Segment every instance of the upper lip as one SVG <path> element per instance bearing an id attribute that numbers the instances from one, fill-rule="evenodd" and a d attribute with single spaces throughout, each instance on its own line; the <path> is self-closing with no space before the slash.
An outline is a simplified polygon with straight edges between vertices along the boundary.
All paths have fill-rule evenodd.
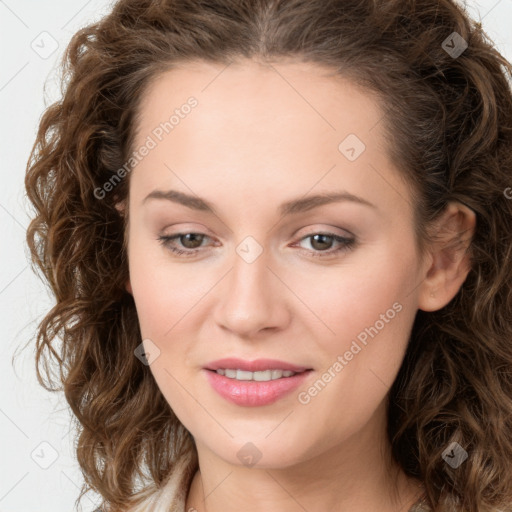
<path id="1" fill-rule="evenodd" d="M 213 361 L 207 364 L 205 368 L 209 370 L 226 369 L 237 369 L 254 372 L 259 371 L 264 371 L 270 369 L 275 369 L 288 370 L 298 373 L 311 369 L 306 367 L 296 365 L 283 361 L 272 359 L 257 359 L 252 361 L 248 361 L 236 358 L 225 358 Z"/>

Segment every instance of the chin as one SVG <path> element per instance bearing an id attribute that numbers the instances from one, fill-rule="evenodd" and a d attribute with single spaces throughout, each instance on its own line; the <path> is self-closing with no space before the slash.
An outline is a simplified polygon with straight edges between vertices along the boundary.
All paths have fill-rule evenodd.
<path id="1" fill-rule="evenodd" d="M 298 464 L 310 458 L 305 451 L 304 439 L 299 436 L 294 440 L 288 436 L 285 442 L 285 439 L 273 433 L 270 437 L 275 435 L 274 439 L 266 438 L 268 431 L 263 435 L 258 435 L 252 436 L 249 434 L 239 438 L 234 437 L 222 444 L 218 443 L 218 438 L 213 440 L 210 445 L 210 450 L 218 457 L 222 459 L 227 463 L 233 465 L 243 467 L 263 469 L 280 469 L 290 467 Z"/>

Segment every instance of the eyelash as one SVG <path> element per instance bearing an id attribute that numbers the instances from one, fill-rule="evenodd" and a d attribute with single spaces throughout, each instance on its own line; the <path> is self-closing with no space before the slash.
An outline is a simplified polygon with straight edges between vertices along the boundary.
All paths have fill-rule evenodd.
<path id="1" fill-rule="evenodd" d="M 315 251 L 305 250 L 310 252 L 311 256 L 318 258 L 324 258 L 351 250 L 356 246 L 356 239 L 352 237 L 352 239 L 339 236 L 332 233 L 322 232 L 316 232 L 308 235 L 300 239 L 299 242 L 317 235 L 327 236 L 332 238 L 337 242 L 343 244 L 335 250 Z M 160 242 L 160 244 L 176 255 L 183 255 L 186 257 L 194 256 L 201 248 L 183 250 L 179 249 L 169 244 L 173 241 L 188 234 L 201 235 L 207 238 L 210 238 L 202 233 L 190 232 L 186 232 L 184 233 L 180 233 L 170 236 L 160 236 L 156 239 Z"/>

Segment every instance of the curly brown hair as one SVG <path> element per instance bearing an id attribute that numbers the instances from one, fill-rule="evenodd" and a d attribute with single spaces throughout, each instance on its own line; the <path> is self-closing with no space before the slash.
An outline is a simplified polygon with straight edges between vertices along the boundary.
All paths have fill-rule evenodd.
<path id="1" fill-rule="evenodd" d="M 103 497 L 105 510 L 118 511 L 153 500 L 185 455 L 194 458 L 195 442 L 165 400 L 150 371 L 132 354 L 142 341 L 133 297 L 124 289 L 128 278 L 126 227 L 127 217 L 115 207 L 128 197 L 129 175 L 99 201 L 98 192 L 130 159 L 141 97 L 152 79 L 176 63 L 198 59 L 227 65 L 241 58 L 272 60 L 288 58 L 325 66 L 378 96 L 385 116 L 383 122 L 393 162 L 414 188 L 416 231 L 423 248 L 428 240 L 428 226 L 438 218 L 449 201 L 458 201 L 476 212 L 477 225 L 470 249 L 472 267 L 457 296 L 438 312 L 417 311 L 406 356 L 389 395 L 388 433 L 394 457 L 406 473 L 424 482 L 428 504 L 435 511 L 479 512 L 512 509 L 512 119 L 511 65 L 495 48 L 487 35 L 454 0 L 119 0 L 109 15 L 74 34 L 63 59 L 63 97 L 44 112 L 27 167 L 25 187 L 35 212 L 26 234 L 35 272 L 41 271 L 57 301 L 38 326 L 36 344 L 36 368 L 39 381 L 49 391 L 63 390 L 77 421 L 77 458 L 86 480 L 77 503 L 91 488 Z M 470 460 L 455 470 L 443 461 L 442 452 L 455 440 L 468 452 Z M 454 31 L 458 42 L 468 44 L 458 56 L 452 52 Z M 60 376 L 50 374 L 55 361 Z"/>

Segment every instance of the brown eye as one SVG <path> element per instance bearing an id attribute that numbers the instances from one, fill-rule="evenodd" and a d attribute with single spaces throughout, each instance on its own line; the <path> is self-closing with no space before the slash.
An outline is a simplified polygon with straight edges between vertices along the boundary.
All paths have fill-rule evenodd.
<path id="1" fill-rule="evenodd" d="M 179 239 L 183 247 L 190 249 L 194 249 L 201 246 L 202 242 L 204 238 L 204 235 L 196 233 L 185 233 L 187 234 L 179 235 Z"/>
<path id="2" fill-rule="evenodd" d="M 199 233 L 187 232 L 189 233 L 178 233 L 174 235 L 166 236 L 159 236 L 157 239 L 161 244 L 173 253 L 177 255 L 188 256 L 194 255 L 202 249 L 203 241 L 209 238 L 207 235 Z"/>
<path id="3" fill-rule="evenodd" d="M 314 249 L 321 250 L 325 250 L 330 248 L 334 239 L 332 236 L 324 234 L 316 234 L 311 236 L 311 245 Z"/>
<path id="4" fill-rule="evenodd" d="M 319 258 L 324 258 L 337 255 L 350 250 L 356 246 L 356 239 L 343 237 L 332 233 L 314 233 L 302 238 L 301 241 L 307 241 L 310 247 L 307 250 L 311 256 Z"/>

